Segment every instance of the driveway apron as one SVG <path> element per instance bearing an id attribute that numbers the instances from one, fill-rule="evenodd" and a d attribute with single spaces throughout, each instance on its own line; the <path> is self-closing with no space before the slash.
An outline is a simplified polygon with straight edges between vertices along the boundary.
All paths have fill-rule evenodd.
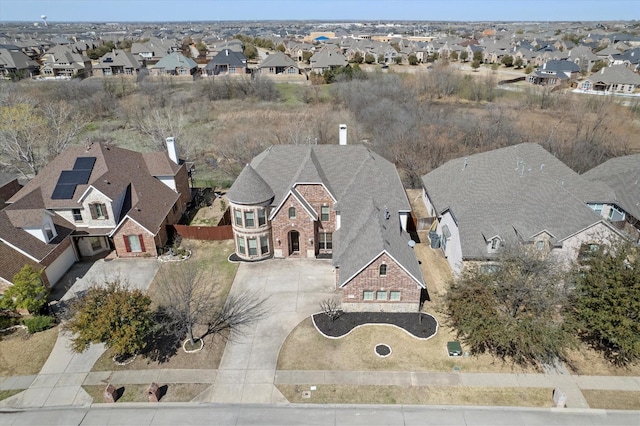
<path id="1" fill-rule="evenodd" d="M 239 294 L 256 291 L 267 297 L 268 313 L 249 329 L 233 334 L 225 349 L 214 385 L 198 396 L 195 400 L 205 402 L 265 403 L 284 403 L 287 401 L 274 386 L 274 380 L 278 356 L 281 346 L 288 335 L 302 320 L 319 311 L 319 302 L 330 297 L 336 297 L 334 274 L 329 260 L 303 259 L 274 259 L 257 263 L 241 263 L 230 292 Z"/>
<path id="2" fill-rule="evenodd" d="M 44 365 L 27 390 L 0 402 L 0 406 L 27 408 L 78 405 L 91 405 L 92 398 L 80 387 L 95 363 L 105 350 L 104 344 L 93 344 L 84 353 L 75 353 L 71 348 L 71 335 L 61 330 L 53 349 Z M 146 290 L 157 272 L 159 265 L 157 259 L 121 259 L 107 260 L 101 259 L 90 265 L 84 262 L 76 263 L 62 278 L 58 285 L 68 289 L 60 299 L 58 305 L 63 305 L 91 286 L 117 279 L 125 281 L 132 287 Z"/>

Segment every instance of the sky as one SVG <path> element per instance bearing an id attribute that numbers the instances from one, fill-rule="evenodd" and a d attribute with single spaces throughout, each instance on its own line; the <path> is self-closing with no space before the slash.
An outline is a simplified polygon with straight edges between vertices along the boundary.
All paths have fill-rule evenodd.
<path id="1" fill-rule="evenodd" d="M 370 0 L 132 0 L 0 0 L 0 21 L 40 21 L 40 15 L 46 15 L 49 22 L 62 22 L 193 21 L 258 20 L 341 20 L 352 21 L 375 20 L 467 21 L 579 21 L 640 20 L 640 0 L 419 0 L 396 0 L 392 1 Z"/>

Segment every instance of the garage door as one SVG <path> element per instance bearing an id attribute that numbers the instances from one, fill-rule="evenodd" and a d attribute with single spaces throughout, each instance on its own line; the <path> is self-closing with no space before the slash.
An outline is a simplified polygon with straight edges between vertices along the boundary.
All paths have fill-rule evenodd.
<path id="1" fill-rule="evenodd" d="M 60 256 L 45 269 L 45 273 L 51 286 L 52 288 L 77 260 L 73 248 L 71 244 Z"/>

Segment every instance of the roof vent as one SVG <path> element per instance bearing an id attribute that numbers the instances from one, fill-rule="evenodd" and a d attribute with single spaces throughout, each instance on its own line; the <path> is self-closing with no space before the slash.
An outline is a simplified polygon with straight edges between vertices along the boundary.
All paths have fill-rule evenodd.
<path id="1" fill-rule="evenodd" d="M 385 220 L 389 220 L 390 218 L 390 214 L 388 209 L 386 205 L 384 208 L 384 216 Z"/>

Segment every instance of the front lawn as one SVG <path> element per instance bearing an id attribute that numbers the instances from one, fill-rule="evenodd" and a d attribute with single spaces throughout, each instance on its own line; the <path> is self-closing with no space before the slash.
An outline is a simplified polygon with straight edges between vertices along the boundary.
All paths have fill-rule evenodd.
<path id="1" fill-rule="evenodd" d="M 507 406 L 542 407 L 552 407 L 551 390 L 546 388 L 489 388 L 441 387 L 436 386 L 422 387 L 355 385 L 316 385 L 316 390 L 310 391 L 310 398 L 303 398 L 303 391 L 309 391 L 310 387 L 306 385 L 278 385 L 277 387 L 290 403 L 345 404 L 408 404 L 431 405 L 469 405 L 488 406 L 492 405 Z"/>
<path id="2" fill-rule="evenodd" d="M 106 351 L 93 366 L 92 371 L 112 371 L 146 369 L 217 369 L 225 349 L 227 333 L 222 333 L 217 335 L 207 337 L 202 351 L 186 354 L 179 345 L 183 342 L 173 341 L 169 342 L 161 341 L 155 343 L 155 348 L 147 353 L 139 355 L 132 363 L 122 366 L 115 364 L 112 359 L 113 355 L 110 349 Z M 239 264 L 230 263 L 227 259 L 234 249 L 234 240 L 209 241 L 183 240 L 181 246 L 190 249 L 194 260 L 206 260 L 214 271 L 212 285 L 217 286 L 217 294 L 221 301 L 225 300 L 230 290 Z M 148 289 L 148 293 L 153 302 L 153 306 L 157 306 L 159 286 L 158 277 L 163 269 L 170 269 L 177 264 L 173 262 L 168 262 L 161 265 L 161 269 Z"/>
<path id="3" fill-rule="evenodd" d="M 0 376 L 8 376 L 31 375 L 38 373 L 48 358 L 54 346 L 58 336 L 58 327 L 54 327 L 44 331 L 32 334 L 27 333 L 25 329 L 19 329 L 2 335 L 0 342 Z"/>

